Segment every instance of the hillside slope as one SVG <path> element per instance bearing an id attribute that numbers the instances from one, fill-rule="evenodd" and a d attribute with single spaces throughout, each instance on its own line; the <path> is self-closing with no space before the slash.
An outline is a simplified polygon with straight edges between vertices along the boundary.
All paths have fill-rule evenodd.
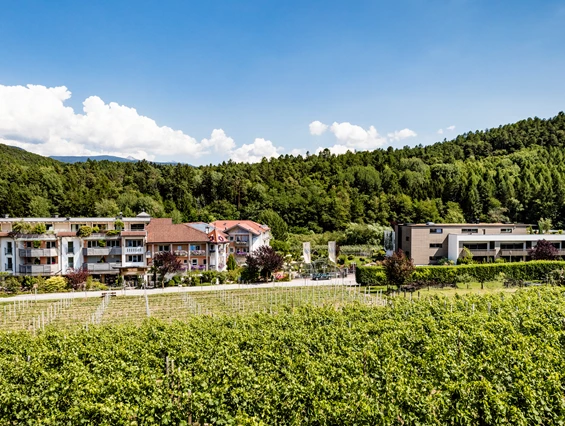
<path id="1" fill-rule="evenodd" d="M 120 211 L 129 216 L 144 209 L 155 216 L 172 216 L 177 220 L 192 221 L 220 219 L 256 219 L 263 210 L 270 209 L 278 213 L 295 232 L 320 231 L 342 229 L 350 222 L 382 223 L 440 221 L 455 222 L 476 220 L 491 221 L 514 221 L 534 223 L 541 218 L 551 218 L 556 226 L 565 226 L 565 114 L 560 113 L 551 119 L 532 118 L 493 129 L 463 134 L 452 140 L 425 147 L 391 149 L 333 155 L 328 150 L 304 158 L 287 155 L 255 164 L 238 164 L 229 162 L 213 166 L 194 167 L 182 164 L 170 165 L 141 162 L 123 163 L 107 161 L 65 164 L 9 147 L 0 147 L 0 212 L 16 216 L 25 215 L 44 216 L 56 213 L 63 215 L 113 215 Z"/>

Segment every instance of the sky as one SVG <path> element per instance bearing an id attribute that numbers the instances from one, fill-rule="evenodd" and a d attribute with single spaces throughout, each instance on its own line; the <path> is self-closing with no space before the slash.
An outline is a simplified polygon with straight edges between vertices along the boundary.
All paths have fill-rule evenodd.
<path id="1" fill-rule="evenodd" d="M 123 1 L 56 1 L 0 0 L 0 142 L 45 155 L 87 155 L 106 154 L 158 161 L 178 161 L 196 165 L 220 163 L 227 160 L 251 162 L 286 154 L 303 155 L 328 147 L 333 153 L 430 144 L 469 131 L 488 128 L 534 116 L 548 118 L 565 109 L 565 3 L 561 1 L 447 0 L 345 1 L 291 0 Z"/>

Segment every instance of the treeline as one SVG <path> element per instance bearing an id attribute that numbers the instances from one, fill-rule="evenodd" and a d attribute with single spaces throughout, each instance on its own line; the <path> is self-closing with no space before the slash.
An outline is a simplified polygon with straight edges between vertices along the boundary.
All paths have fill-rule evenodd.
<path id="1" fill-rule="evenodd" d="M 532 118 L 497 128 L 463 134 L 452 140 L 425 147 L 380 150 L 334 155 L 327 150 L 304 158 L 287 155 L 253 164 L 226 162 L 216 166 L 161 165 L 143 161 L 138 163 L 96 162 L 65 164 L 2 145 L 0 151 L 0 213 L 16 216 L 49 216 L 55 214 L 70 216 L 111 216 L 121 211 L 124 215 L 132 215 L 144 210 L 156 217 L 169 216 L 178 221 L 210 221 L 216 219 L 257 219 L 263 210 L 270 209 L 278 213 L 294 233 L 343 230 L 352 222 L 388 225 L 395 222 L 418 222 L 511 221 L 535 223 L 541 218 L 550 218 L 557 227 L 565 225 L 565 113 L 550 119 Z"/>

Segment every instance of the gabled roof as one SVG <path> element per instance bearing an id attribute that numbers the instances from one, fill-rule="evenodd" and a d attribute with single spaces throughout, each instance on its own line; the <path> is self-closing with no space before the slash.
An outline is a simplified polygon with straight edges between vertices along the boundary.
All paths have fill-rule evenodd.
<path id="1" fill-rule="evenodd" d="M 260 235 L 260 234 L 270 230 L 270 228 L 266 225 L 262 225 L 256 222 L 249 220 L 227 220 L 223 221 L 222 220 L 218 221 L 214 221 L 211 225 L 218 229 L 222 230 L 226 232 L 238 226 L 256 235 Z"/>
<path id="2" fill-rule="evenodd" d="M 213 230 L 213 231 L 208 234 L 209 240 L 210 242 L 217 243 L 225 243 L 229 242 L 229 236 L 226 234 L 216 229 Z"/>
<path id="3" fill-rule="evenodd" d="M 148 233 L 147 242 L 150 243 L 175 243 L 206 242 L 208 241 L 208 237 L 205 232 L 202 232 L 185 224 L 173 224 L 171 218 L 153 218 L 149 224 L 145 227 Z"/>

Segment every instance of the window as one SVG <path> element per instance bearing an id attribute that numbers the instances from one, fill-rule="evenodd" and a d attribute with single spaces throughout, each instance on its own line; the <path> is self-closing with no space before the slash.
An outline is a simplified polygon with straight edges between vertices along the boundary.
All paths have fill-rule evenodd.
<path id="1" fill-rule="evenodd" d="M 10 257 L 6 259 L 7 261 L 6 269 L 8 270 L 12 270 L 13 268 L 13 259 Z"/>
<path id="2" fill-rule="evenodd" d="M 410 241 L 410 237 L 408 236 L 406 236 L 406 242 L 409 242 Z"/>
<path id="3" fill-rule="evenodd" d="M 501 250 L 523 250 L 524 248 L 524 244 L 522 243 L 501 243 L 500 246 Z"/>
<path id="4" fill-rule="evenodd" d="M 502 228 L 500 232 L 503 233 L 512 233 L 513 231 L 513 229 L 511 228 Z"/>
<path id="5" fill-rule="evenodd" d="M 120 247 L 120 241 L 118 240 L 107 240 L 106 243 L 106 247 Z"/>
<path id="6" fill-rule="evenodd" d="M 32 248 L 33 246 L 31 241 L 29 241 L 25 243 L 26 248 Z"/>
<path id="7" fill-rule="evenodd" d="M 206 259 L 203 259 L 203 260 L 202 264 L 205 265 L 206 265 L 207 261 L 206 263 Z"/>
<path id="8" fill-rule="evenodd" d="M 230 241 L 233 241 L 234 239 L 233 235 L 232 237 L 231 235 L 229 238 Z"/>
<path id="9" fill-rule="evenodd" d="M 471 250 L 487 250 L 488 248 L 488 244 L 486 243 L 466 243 L 462 245 L 464 246 L 463 247 L 468 249 Z"/>
<path id="10" fill-rule="evenodd" d="M 230 248 L 230 253 L 234 253 L 234 248 Z"/>
<path id="11" fill-rule="evenodd" d="M 86 226 L 86 224 L 71 224 L 71 231 L 75 231 L 74 232 L 78 231 L 80 227 Z"/>
<path id="12" fill-rule="evenodd" d="M 47 232 L 48 231 L 52 231 L 53 229 L 53 224 L 45 224 Z"/>
<path id="13" fill-rule="evenodd" d="M 74 241 L 73 243 L 72 241 L 67 243 L 67 252 L 70 253 L 74 253 Z"/>
<path id="14" fill-rule="evenodd" d="M 143 262 L 142 255 L 128 255 L 127 258 L 127 262 L 132 262 L 139 263 Z"/>
<path id="15" fill-rule="evenodd" d="M 180 245 L 177 246 L 177 251 L 182 251 L 182 246 Z"/>
<path id="16" fill-rule="evenodd" d="M 166 252 L 170 251 L 170 246 L 168 245 L 159 245 L 158 247 L 158 251 L 161 252 Z"/>
<path id="17" fill-rule="evenodd" d="M 560 242 L 555 242 L 557 243 L 552 243 L 552 244 L 555 248 L 560 249 L 561 245 Z"/>
<path id="18" fill-rule="evenodd" d="M 197 266 L 198 264 L 198 260 L 196 259 L 192 259 L 191 261 L 193 266 Z"/>
<path id="19" fill-rule="evenodd" d="M 143 231 L 144 229 L 145 224 L 131 224 L 131 231 Z"/>
<path id="20" fill-rule="evenodd" d="M 190 245 L 190 250 L 194 250 L 193 251 L 197 250 L 201 250 L 201 246 L 199 245 Z"/>
<path id="21" fill-rule="evenodd" d="M 69 256 L 68 259 L 68 266 L 71 268 L 75 267 L 74 266 L 74 258 L 73 256 Z"/>
<path id="22" fill-rule="evenodd" d="M 56 242 L 54 241 L 47 241 L 45 244 L 45 248 L 56 248 Z"/>
<path id="23" fill-rule="evenodd" d="M 526 244 L 526 249 L 531 249 L 532 247 L 532 243 L 531 241 L 527 241 Z"/>
<path id="24" fill-rule="evenodd" d="M 469 233 L 471 234 L 478 233 L 478 228 L 467 228 L 465 229 L 466 228 L 462 229 L 462 233 Z"/>
<path id="25" fill-rule="evenodd" d="M 57 263 L 55 257 L 50 257 L 48 258 L 47 259 L 47 263 L 51 265 L 53 265 Z"/>
<path id="26" fill-rule="evenodd" d="M 94 227 L 96 227 L 100 230 L 98 231 L 103 231 L 107 230 L 108 226 L 107 224 L 94 224 Z"/>
<path id="27" fill-rule="evenodd" d="M 183 262 L 185 263 L 183 264 L 187 264 L 187 260 L 185 258 Z"/>
<path id="28" fill-rule="evenodd" d="M 489 248 L 490 250 L 494 250 L 495 248 L 495 243 L 494 241 L 490 241 L 489 244 Z"/>
<path id="29" fill-rule="evenodd" d="M 443 247 L 442 243 L 430 243 L 430 248 L 441 248 Z"/>
<path id="30" fill-rule="evenodd" d="M 441 228 L 430 228 L 430 234 L 441 234 L 443 233 L 443 229 Z"/>
<path id="31" fill-rule="evenodd" d="M 139 247 L 143 246 L 143 240 L 126 240 L 126 247 Z"/>

